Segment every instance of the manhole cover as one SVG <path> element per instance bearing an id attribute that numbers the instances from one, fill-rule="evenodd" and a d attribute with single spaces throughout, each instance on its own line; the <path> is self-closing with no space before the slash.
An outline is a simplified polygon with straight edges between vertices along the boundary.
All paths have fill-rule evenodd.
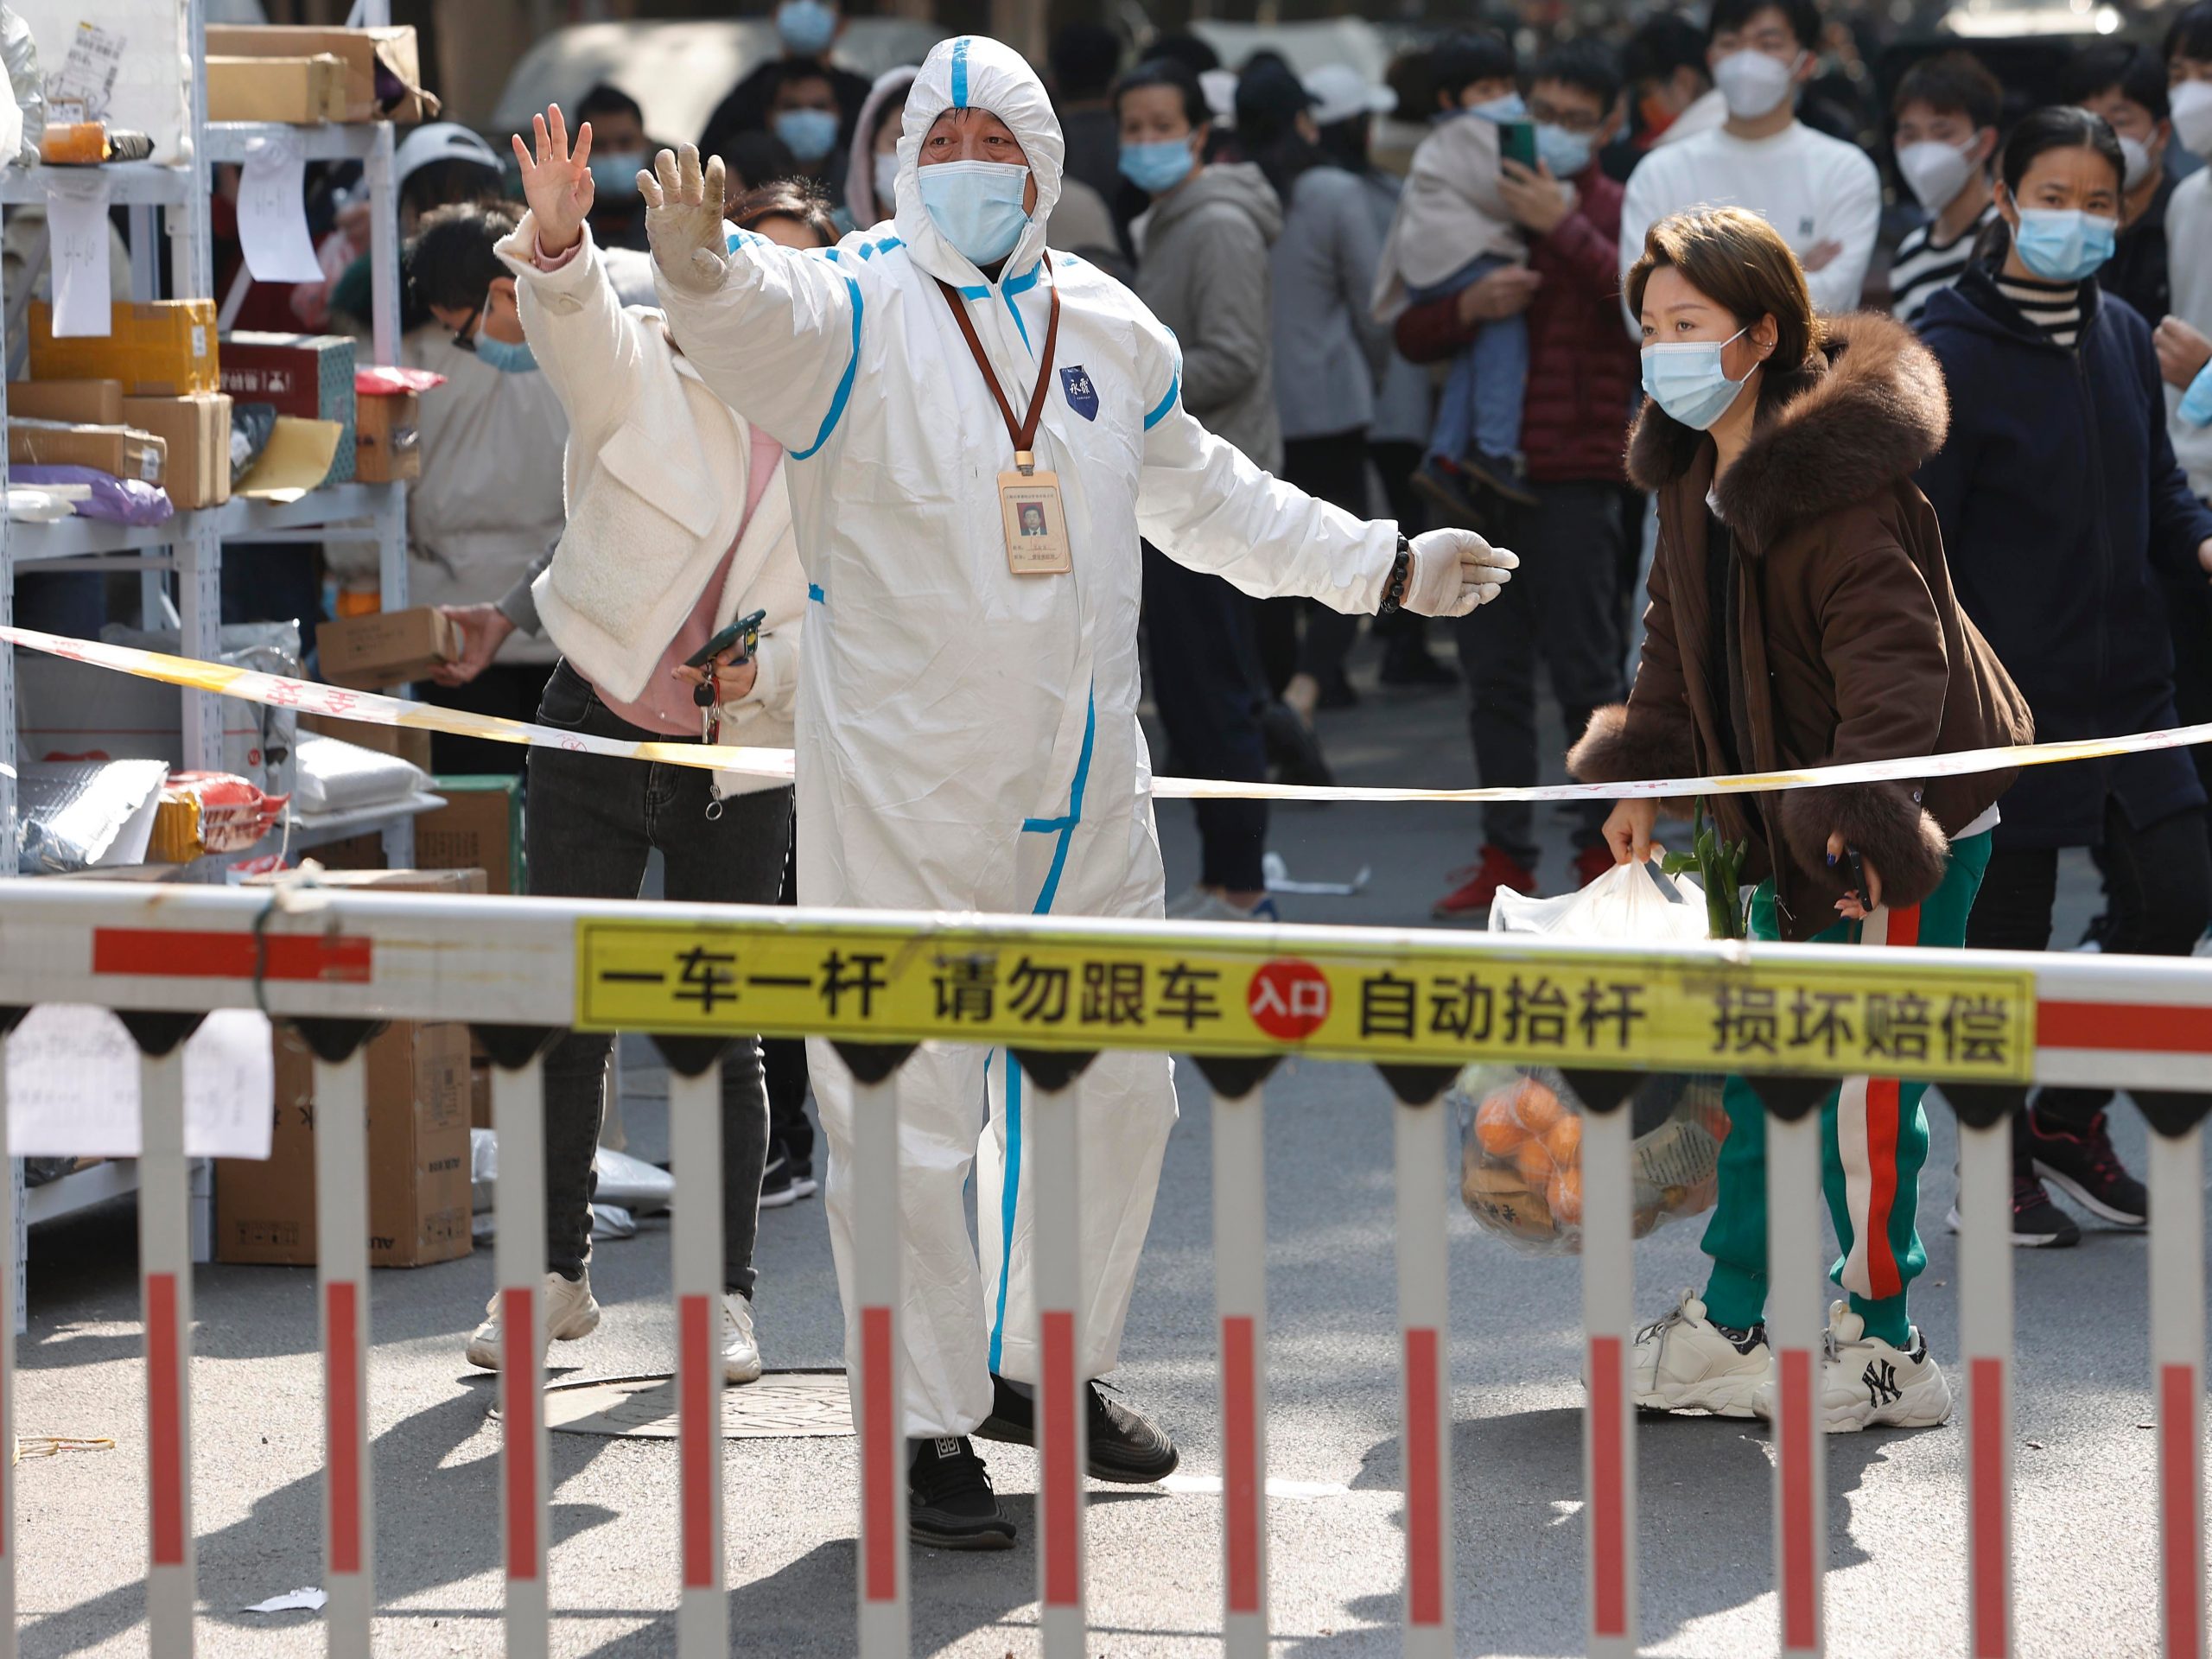
<path id="1" fill-rule="evenodd" d="M 854 1433 L 845 1376 L 842 1370 L 769 1370 L 753 1384 L 723 1389 L 721 1396 L 725 1438 L 844 1437 Z M 675 1439 L 678 1431 L 678 1399 L 674 1378 L 665 1375 L 589 1380 L 553 1385 L 545 1391 L 547 1427 L 555 1431 L 607 1436 Z"/>

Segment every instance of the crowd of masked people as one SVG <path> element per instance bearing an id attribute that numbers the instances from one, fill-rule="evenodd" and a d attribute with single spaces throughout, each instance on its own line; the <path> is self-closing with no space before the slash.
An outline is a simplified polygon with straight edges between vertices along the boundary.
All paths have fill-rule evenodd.
<path id="1" fill-rule="evenodd" d="M 1844 419 L 1804 497 L 1899 474 L 1929 506 L 1942 575 L 1897 578 L 1955 603 L 2024 702 L 2018 733 L 2087 739 L 2212 720 L 2212 0 L 2177 11 L 2160 47 L 2099 41 L 2075 54 L 2051 103 L 2039 106 L 1964 49 L 1916 60 L 1878 112 L 1814 0 L 1714 0 L 1701 22 L 1658 13 L 1624 40 L 1567 39 L 1524 60 L 1500 34 L 1462 32 L 1405 56 L 1376 85 L 1344 63 L 1300 73 L 1270 51 L 1230 67 L 1195 35 L 1163 36 L 1136 54 L 1109 29 L 1074 24 L 1053 41 L 1047 73 L 1068 147 L 1051 245 L 1126 279 L 1179 342 L 1183 404 L 1262 466 L 1357 515 L 1476 529 L 1522 557 L 1503 598 L 1435 631 L 1405 613 L 1373 621 L 1381 684 L 1465 696 L 1477 782 L 1524 786 L 1547 774 L 1538 683 L 1548 679 L 1569 738 L 1605 732 L 1656 651 L 1644 612 L 1696 614 L 1718 661 L 1742 653 L 1727 583 L 1758 581 L 1754 540 L 1722 519 L 1694 593 L 1662 598 L 1667 493 L 1628 461 L 1631 423 L 1649 397 L 1690 430 L 1730 409 L 1755 316 L 1725 346 L 1669 335 L 1632 279 L 1670 217 L 1710 207 L 1749 209 L 1782 238 L 1811 308 L 1858 359 L 1929 365 L 1948 412 L 1938 446 L 1905 465 Z M 404 360 L 449 377 L 423 408 L 423 479 L 410 493 L 414 593 L 460 620 L 468 652 L 430 695 L 460 707 L 532 719 L 552 660 L 528 596 L 563 523 L 565 416 L 524 334 L 506 239 L 519 223 L 503 154 L 457 126 L 412 133 L 397 156 L 410 265 Z M 1974 946 L 2047 948 L 2062 849 L 2092 849 L 2106 898 L 2090 943 L 2112 950 L 2186 955 L 2212 924 L 2205 747 L 2026 771 L 1989 816 L 1990 851 L 1963 937 Z M 1260 600 L 1146 550 L 1143 629 L 1169 772 L 1236 780 L 1326 782 L 1329 715 L 1354 702 L 1355 620 L 1305 601 Z M 836 64 L 840 13 L 824 0 L 786 0 L 775 15 L 783 46 L 716 107 L 700 145 L 728 163 L 734 217 L 804 246 L 887 219 L 909 68 L 866 81 Z M 2145 1193 L 2111 1151 L 2101 1093 L 2045 1090 L 2020 1117 L 2015 1228 L 2022 1243 L 2072 1243 L 2080 1234 L 2048 1186 L 2107 1222 L 2140 1223 Z M 1468 867 L 1440 877 L 1439 918 L 1479 921 L 1500 890 L 1566 892 L 1613 867 L 1620 842 L 1600 802 L 1576 813 L 1567 868 L 1543 870 L 1534 808 L 1490 804 Z M 624 301 L 653 302 L 637 170 L 662 142 L 627 93 L 600 86 L 567 114 L 592 126 L 590 232 Z M 1269 920 L 1264 801 L 1197 802 L 1201 864 L 1172 916 Z M 1721 697 L 1713 742 L 1681 751 L 1686 772 L 1723 772 L 1754 760 L 1763 723 Z M 327 259 L 331 322 L 365 312 L 364 267 Z M 441 770 L 514 769 L 502 747 L 440 736 Z M 1882 714 L 1821 707 L 1830 728 Z M 287 616 L 315 607 L 259 588 Z"/>

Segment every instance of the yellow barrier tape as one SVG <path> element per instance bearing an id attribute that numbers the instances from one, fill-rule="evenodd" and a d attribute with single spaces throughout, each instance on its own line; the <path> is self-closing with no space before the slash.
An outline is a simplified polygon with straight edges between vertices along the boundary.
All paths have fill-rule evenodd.
<path id="1" fill-rule="evenodd" d="M 1698 963 L 1624 952 L 1516 951 L 1492 958 L 1353 941 L 1324 950 L 1286 951 L 1268 940 L 1196 946 L 1134 937 L 1128 944 L 957 925 L 922 931 L 842 925 L 713 925 L 586 918 L 577 923 L 575 1028 L 673 1034 L 817 1035 L 880 1043 L 945 1040 L 1010 1048 L 1173 1050 L 1234 1056 L 1294 1052 L 1318 1058 L 1452 1065 L 1475 1060 L 1696 1071 L 1777 1072 L 2027 1082 L 2035 1048 L 2034 975 L 1952 967 L 1918 953 L 1883 953 L 1879 962 L 1808 969 L 1754 957 Z"/>
<path id="2" fill-rule="evenodd" d="M 182 687 L 342 719 L 791 781 L 794 774 L 791 750 L 610 739 L 127 647 L 0 626 L 0 641 Z M 1860 783 L 1914 781 L 2182 747 L 2212 742 L 2212 722 L 2118 737 L 2043 743 L 1777 772 L 1618 783 L 1447 789 L 1381 786 L 1314 786 L 1158 777 L 1150 791 L 1155 798 L 1243 798 L 1322 802 L 1548 803 L 1637 797 L 1666 798 L 1790 790 Z"/>

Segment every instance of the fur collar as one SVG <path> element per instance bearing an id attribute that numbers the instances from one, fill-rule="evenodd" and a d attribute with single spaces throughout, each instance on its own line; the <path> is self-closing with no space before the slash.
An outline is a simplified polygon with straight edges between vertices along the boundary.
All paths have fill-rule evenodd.
<path id="1" fill-rule="evenodd" d="M 1948 401 L 1941 368 L 1909 328 L 1885 315 L 1859 313 L 1828 319 L 1821 361 L 1796 372 L 1770 378 L 1763 389 L 1757 427 L 1749 445 L 1716 490 L 1722 518 L 1752 551 L 1770 546 L 1792 525 L 1847 508 L 1910 475 L 1942 445 L 1948 425 Z M 1630 477 L 1641 489 L 1657 492 L 1692 470 L 1707 441 L 1705 434 L 1676 423 L 1648 401 L 1631 434 L 1627 459 Z"/>

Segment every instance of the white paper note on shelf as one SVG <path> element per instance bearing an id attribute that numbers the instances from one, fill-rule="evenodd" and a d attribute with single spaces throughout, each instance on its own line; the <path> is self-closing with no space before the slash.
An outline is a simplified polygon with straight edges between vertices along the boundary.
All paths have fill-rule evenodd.
<path id="1" fill-rule="evenodd" d="M 19 1156 L 136 1157 L 141 1149 L 139 1052 L 118 1018 L 106 1009 L 80 1005 L 42 1005 L 32 1010 L 5 1043 L 10 1152 Z M 270 1022 L 255 1009 L 213 1012 L 185 1045 L 186 1150 L 192 1156 L 268 1158 L 273 1120 L 274 1077 Z"/>
<path id="2" fill-rule="evenodd" d="M 48 208 L 54 302 L 53 334 L 57 338 L 105 337 L 111 334 L 110 181 L 94 168 L 78 173 L 50 173 L 48 186 Z"/>
<path id="3" fill-rule="evenodd" d="M 325 276 L 316 257 L 307 219 L 304 198 L 304 159 L 296 141 L 288 134 L 254 137 L 247 145 L 237 207 L 240 241 L 245 260 L 254 280 L 276 283 L 321 282 Z"/>

